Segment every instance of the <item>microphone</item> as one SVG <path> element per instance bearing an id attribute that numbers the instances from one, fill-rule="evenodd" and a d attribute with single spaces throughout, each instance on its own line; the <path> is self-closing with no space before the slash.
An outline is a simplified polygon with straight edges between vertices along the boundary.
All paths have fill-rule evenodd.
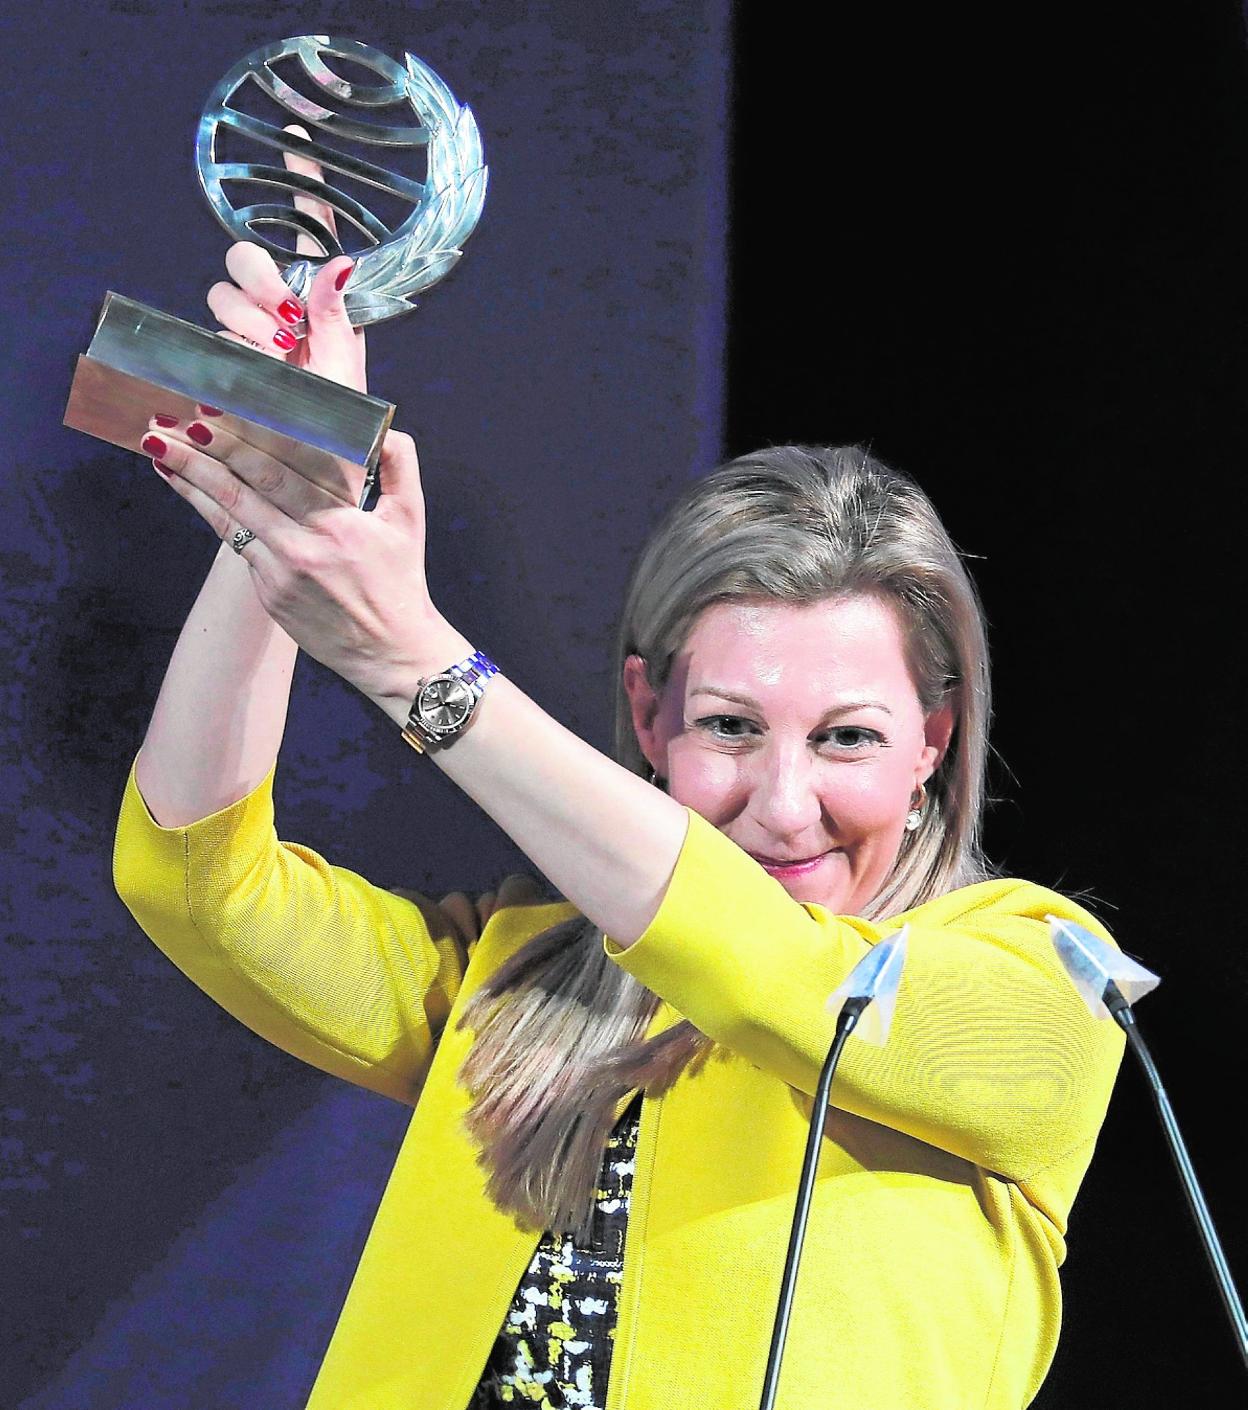
<path id="1" fill-rule="evenodd" d="M 856 1030 L 858 1037 L 877 1046 L 884 1046 L 890 1030 L 902 971 L 904 967 L 909 926 L 907 925 L 871 948 L 829 998 L 825 1007 L 838 1015 L 838 1034 L 843 1021 L 846 1033 Z"/>
<path id="2" fill-rule="evenodd" d="M 1124 1031 L 1128 1044 L 1145 1073 L 1176 1167 L 1246 1369 L 1248 1365 L 1248 1321 L 1172 1107 L 1155 1064 L 1137 1027 L 1132 1004 L 1158 986 L 1160 978 L 1090 931 L 1070 921 L 1049 915 L 1050 936 L 1064 967 L 1092 1014 L 1099 1019 L 1113 1018 Z"/>
<path id="3" fill-rule="evenodd" d="M 832 1080 L 845 1042 L 852 1030 L 872 1044 L 884 1045 L 890 1029 L 905 955 L 908 926 L 903 927 L 871 948 L 827 1001 L 827 1008 L 836 1013 L 835 1035 L 821 1072 L 813 1101 L 811 1120 L 760 1402 L 760 1410 L 773 1410 L 777 1393 L 781 1361 L 793 1303 L 800 1257 L 811 1205 L 821 1139 Z"/>

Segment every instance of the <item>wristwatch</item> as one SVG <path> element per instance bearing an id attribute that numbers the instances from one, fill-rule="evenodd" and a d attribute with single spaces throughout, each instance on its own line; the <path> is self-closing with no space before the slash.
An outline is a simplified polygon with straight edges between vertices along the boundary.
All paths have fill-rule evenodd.
<path id="1" fill-rule="evenodd" d="M 466 729 L 472 718 L 486 683 L 499 669 L 479 650 L 472 656 L 420 682 L 402 733 L 404 739 L 419 752 L 445 747 Z"/>

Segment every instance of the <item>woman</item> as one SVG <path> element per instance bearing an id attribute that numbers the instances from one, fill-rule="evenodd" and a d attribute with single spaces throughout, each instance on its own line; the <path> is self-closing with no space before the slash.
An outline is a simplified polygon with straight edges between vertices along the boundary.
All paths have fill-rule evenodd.
<path id="1" fill-rule="evenodd" d="M 989 698 L 982 616 L 958 557 L 922 492 L 860 451 L 772 450 L 734 463 L 689 490 L 642 556 L 626 606 L 621 638 L 619 760 L 612 763 L 555 723 L 492 666 L 434 604 L 423 570 L 423 503 L 413 443 L 392 434 L 382 461 L 387 492 L 372 515 L 347 508 L 204 418 L 183 426 L 154 412 L 148 450 L 162 475 L 218 532 L 224 546 L 181 635 L 122 808 L 117 885 L 142 926 L 188 975 L 252 1028 L 315 1065 L 415 1106 L 413 1118 L 309 1403 L 311 1410 L 453 1410 L 502 1404 L 743 1409 L 757 1405 L 813 1089 L 833 1032 L 824 1001 L 871 944 L 909 921 L 909 957 L 888 1045 L 849 1044 L 835 1082 L 781 1385 L 784 1407 L 1021 1407 L 1033 1398 L 1056 1346 L 1066 1217 L 1091 1155 L 1121 1054 L 1121 1033 L 1092 1020 L 1051 953 L 1048 912 L 1103 930 L 1071 901 L 1024 882 L 988 879 L 977 849 Z M 510 834 L 567 902 L 547 903 L 505 885 L 479 936 L 461 904 L 395 896 L 274 837 L 269 790 L 297 643 L 367 694 Z M 209 304 L 234 335 L 269 345 L 295 308 L 268 257 L 237 245 Z M 345 259 L 328 262 L 310 293 L 307 366 L 361 384 L 363 343 L 344 320 Z M 458 692 L 467 720 L 439 743 L 439 693 Z"/>

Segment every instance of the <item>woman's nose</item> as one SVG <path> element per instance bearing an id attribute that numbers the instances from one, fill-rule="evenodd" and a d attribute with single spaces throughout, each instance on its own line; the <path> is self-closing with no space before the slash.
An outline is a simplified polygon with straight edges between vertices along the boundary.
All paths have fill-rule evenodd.
<path id="1" fill-rule="evenodd" d="M 820 823 L 824 811 L 818 789 L 818 764 L 803 741 L 800 748 L 775 747 L 766 751 L 759 764 L 752 791 L 751 810 L 757 822 L 778 838 L 794 837 Z"/>

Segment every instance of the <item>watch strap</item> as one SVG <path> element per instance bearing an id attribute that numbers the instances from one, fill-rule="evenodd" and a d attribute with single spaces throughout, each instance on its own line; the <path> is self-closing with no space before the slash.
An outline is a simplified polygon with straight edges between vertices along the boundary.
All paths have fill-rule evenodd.
<path id="1" fill-rule="evenodd" d="M 455 739 L 469 725 L 488 680 L 498 673 L 498 668 L 482 651 L 476 651 L 473 655 L 419 682 L 406 723 L 401 732 L 405 741 L 420 753 L 446 745 Z M 421 694 L 429 682 L 440 677 L 449 677 L 462 683 L 473 696 L 467 715 L 455 730 L 445 733 L 431 732 L 420 718 L 418 706 Z"/>

